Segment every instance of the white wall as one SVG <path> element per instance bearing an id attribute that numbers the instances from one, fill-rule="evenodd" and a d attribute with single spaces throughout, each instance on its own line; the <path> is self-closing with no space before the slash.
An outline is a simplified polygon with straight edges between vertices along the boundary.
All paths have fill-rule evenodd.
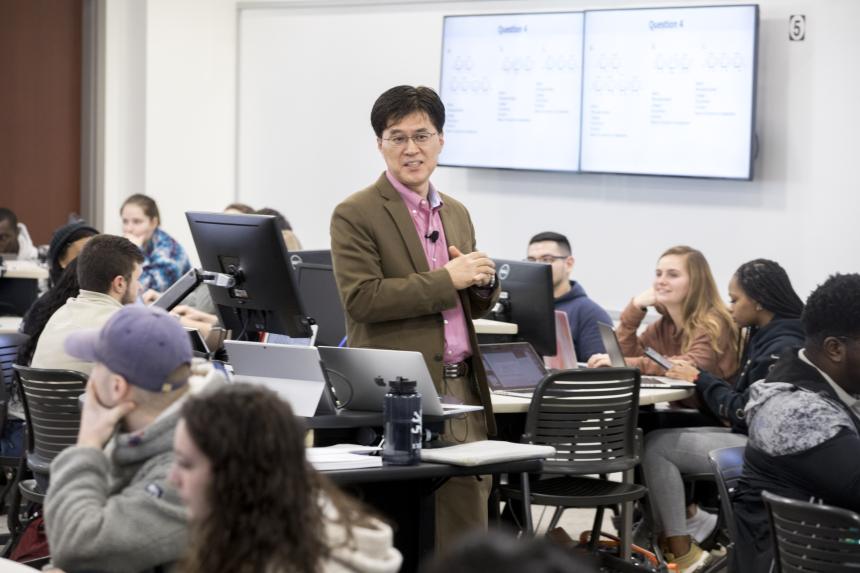
<path id="1" fill-rule="evenodd" d="M 137 192 L 149 194 L 158 201 L 164 229 L 184 244 L 195 261 L 196 256 L 184 214 L 185 210 L 219 210 L 233 200 L 235 137 L 235 36 L 236 4 L 234 0 L 111 0 L 107 3 L 106 124 L 106 149 L 105 172 L 114 174 L 106 178 L 104 230 L 118 234 L 121 228 L 118 211 L 125 197 Z"/>
<path id="2" fill-rule="evenodd" d="M 860 4 L 851 0 L 810 1 L 762 0 L 757 125 L 761 149 L 754 182 L 744 182 L 439 168 L 433 182 L 471 207 L 480 246 L 496 257 L 523 257 L 527 239 L 539 230 L 559 230 L 571 237 L 577 259 L 575 275 L 599 302 L 615 310 L 648 284 L 657 254 L 670 245 L 686 242 L 703 250 L 722 286 L 740 262 L 763 255 L 782 262 L 803 297 L 831 272 L 859 270 L 854 252 L 860 241 L 860 226 L 853 223 L 860 212 L 860 189 L 852 173 L 860 115 L 856 109 L 860 80 L 854 71 L 853 56 L 860 52 L 860 40 L 851 25 L 860 18 Z M 368 121 L 372 101 L 385 89 L 398 83 L 438 84 L 442 14 L 648 5 L 644 2 L 534 0 L 449 2 L 407 2 L 353 6 L 343 2 L 266 2 L 265 7 L 280 6 L 277 16 L 287 31 L 283 41 L 290 49 L 275 73 L 295 79 L 295 89 L 283 96 L 285 109 L 292 110 L 289 125 L 273 125 L 269 143 L 282 151 L 283 162 L 240 172 L 243 201 L 280 208 L 288 217 L 307 248 L 327 248 L 330 210 L 341 198 L 371 182 L 383 168 Z M 235 198 L 237 4 L 232 0 L 146 0 L 144 56 L 126 62 L 133 70 L 107 69 L 127 78 L 146 78 L 142 134 L 127 132 L 105 170 L 125 162 L 126 179 L 119 178 L 107 189 L 106 212 L 139 185 L 160 202 L 166 229 L 191 247 L 182 212 L 187 209 L 219 209 Z M 788 42 L 788 15 L 807 14 L 807 40 L 796 43 Z M 256 189 L 248 183 L 265 167 L 283 183 L 275 190 Z M 122 106 L 115 106 L 107 125 L 125 122 Z M 121 23 L 108 17 L 108 36 L 117 35 Z M 132 0 L 117 0 L 128 11 L 137 12 Z M 251 143 L 243 142 L 239 152 L 248 153 Z M 137 94 L 124 94 L 133 103 Z"/>

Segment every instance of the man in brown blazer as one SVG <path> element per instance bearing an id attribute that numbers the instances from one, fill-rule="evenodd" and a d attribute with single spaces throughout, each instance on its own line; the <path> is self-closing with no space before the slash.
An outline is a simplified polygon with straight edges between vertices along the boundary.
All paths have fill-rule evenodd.
<path id="1" fill-rule="evenodd" d="M 335 209 L 331 223 L 331 246 L 335 276 L 346 313 L 348 346 L 421 351 L 440 395 L 483 406 L 485 411 L 462 416 L 447 423 L 442 439 L 453 442 L 479 441 L 496 432 L 490 397 L 472 320 L 486 314 L 498 297 L 494 263 L 486 254 L 475 250 L 475 232 L 468 212 L 462 204 L 438 191 L 429 183 L 444 143 L 445 108 L 435 91 L 426 87 L 397 86 L 383 93 L 372 107 L 371 122 L 387 169 L 374 184 L 348 197 Z M 486 527 L 490 480 L 484 476 L 450 479 L 437 493 L 437 547 L 444 548 L 469 529 Z"/>

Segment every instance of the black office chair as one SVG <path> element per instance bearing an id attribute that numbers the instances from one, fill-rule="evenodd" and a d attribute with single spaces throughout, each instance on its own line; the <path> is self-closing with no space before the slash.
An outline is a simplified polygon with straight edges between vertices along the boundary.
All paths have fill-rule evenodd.
<path id="1" fill-rule="evenodd" d="M 551 445 L 556 448 L 556 456 L 546 460 L 541 479 L 530 482 L 528 475 L 523 475 L 521 484 L 502 485 L 499 489 L 502 499 L 523 501 L 524 529 L 527 534 L 533 534 L 530 504 L 556 506 L 549 528 L 555 528 L 565 508 L 576 507 L 597 508 L 590 539 L 590 549 L 596 552 L 605 507 L 640 499 L 646 495 L 648 489 L 641 485 L 615 482 L 603 478 L 587 477 L 631 470 L 640 462 L 639 446 L 636 437 L 640 376 L 638 369 L 622 368 L 562 370 L 549 375 L 537 385 L 528 413 L 522 442 Z"/>
<path id="2" fill-rule="evenodd" d="M 18 378 L 27 426 L 27 466 L 38 479 L 20 481 L 19 488 L 24 499 L 42 504 L 44 497 L 44 489 L 37 484 L 41 482 L 47 483 L 50 465 L 54 458 L 64 449 L 75 444 L 80 424 L 80 411 L 79 398 L 84 392 L 88 376 L 84 373 L 67 370 L 38 369 L 14 365 Z"/>
<path id="3" fill-rule="evenodd" d="M 860 514 L 845 509 L 787 498 L 763 490 L 762 498 L 767 508 L 773 541 L 775 572 L 780 573 L 810 572 L 831 573 L 855 573 L 860 570 Z"/>
<path id="4" fill-rule="evenodd" d="M 15 379 L 13 365 L 16 360 L 19 348 L 29 340 L 29 335 L 14 332 L 12 333 L 0 333 L 0 433 L 5 432 L 9 404 L 11 397 L 15 391 Z M 0 467 L 6 481 L 0 493 L 0 503 L 5 503 L 6 498 L 11 489 L 16 486 L 21 456 L 0 456 Z"/>

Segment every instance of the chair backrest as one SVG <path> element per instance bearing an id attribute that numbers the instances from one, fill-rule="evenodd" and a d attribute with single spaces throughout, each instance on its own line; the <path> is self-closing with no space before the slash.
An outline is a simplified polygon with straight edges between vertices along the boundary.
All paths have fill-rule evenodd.
<path id="1" fill-rule="evenodd" d="M 845 509 L 787 498 L 763 491 L 762 498 L 768 510 L 772 538 L 776 571 L 783 573 L 806 572 L 839 573 L 860 571 L 860 514 Z"/>
<path id="2" fill-rule="evenodd" d="M 732 497 L 743 471 L 744 446 L 714 449 L 709 454 L 709 460 L 714 472 L 719 493 L 721 507 L 730 538 L 733 543 L 737 538 L 732 501 Z"/>
<path id="3" fill-rule="evenodd" d="M 19 347 L 26 343 L 29 338 L 26 334 L 15 332 L 8 333 L 0 333 L 0 419 L 0 430 L 1 432 L 6 419 L 6 407 L 11 396 L 15 380 L 13 366 L 17 357 Z"/>
<path id="4" fill-rule="evenodd" d="M 80 412 L 79 397 L 85 390 L 87 374 L 66 370 L 37 369 L 14 365 L 20 384 L 21 396 L 24 408 L 28 432 L 28 463 L 36 471 L 34 464 L 44 467 L 65 448 L 75 444 L 80 424 Z"/>
<path id="5" fill-rule="evenodd" d="M 555 457 L 546 460 L 543 473 L 586 474 L 609 473 L 631 469 L 640 462 L 634 436 L 637 423 L 640 383 L 639 369 L 623 368 L 564 370 L 547 375 L 537 386 L 528 413 L 523 441 L 554 446 L 557 452 Z"/>

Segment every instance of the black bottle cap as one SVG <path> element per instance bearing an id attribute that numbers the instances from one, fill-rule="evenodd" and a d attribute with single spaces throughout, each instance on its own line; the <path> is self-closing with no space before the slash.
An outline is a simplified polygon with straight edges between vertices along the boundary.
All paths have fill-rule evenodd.
<path id="1" fill-rule="evenodd" d="M 417 394 L 417 381 L 407 379 L 399 376 L 397 379 L 389 382 L 390 389 L 391 393 L 398 394 Z"/>

